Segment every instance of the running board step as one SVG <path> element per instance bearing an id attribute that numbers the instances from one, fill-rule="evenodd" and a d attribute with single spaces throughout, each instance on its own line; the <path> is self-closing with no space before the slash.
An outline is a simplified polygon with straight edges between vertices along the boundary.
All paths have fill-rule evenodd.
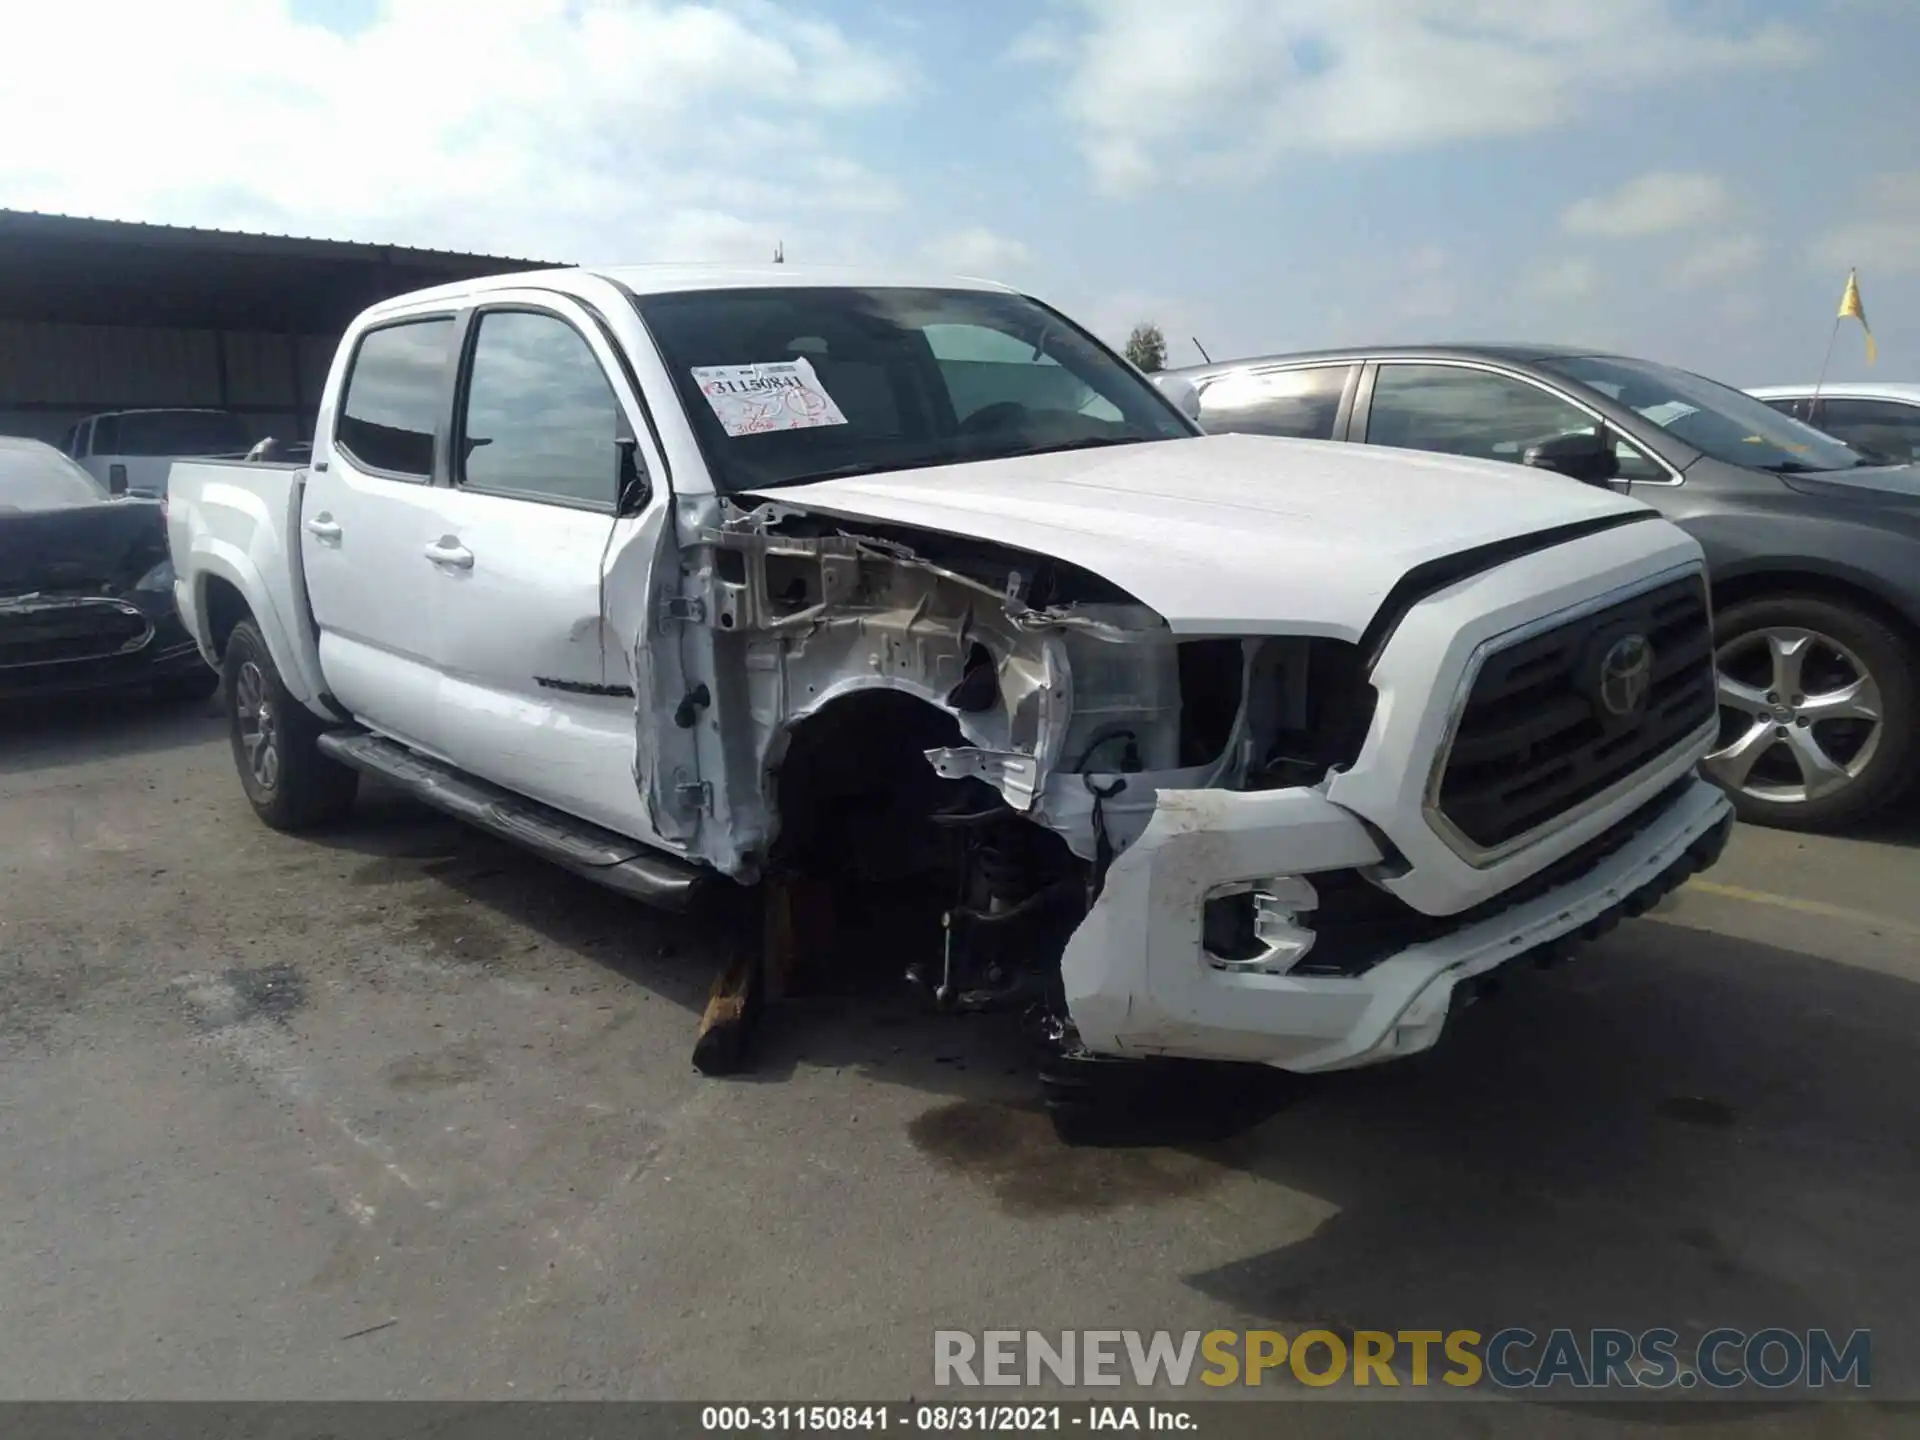
<path id="1" fill-rule="evenodd" d="M 657 907 L 679 911 L 690 909 L 718 877 L 712 872 L 653 851 L 637 842 L 517 795 L 417 753 L 393 741 L 362 731 L 324 732 L 317 741 L 323 753 L 345 765 L 400 788 L 418 800 L 532 852 L 594 882 Z"/>

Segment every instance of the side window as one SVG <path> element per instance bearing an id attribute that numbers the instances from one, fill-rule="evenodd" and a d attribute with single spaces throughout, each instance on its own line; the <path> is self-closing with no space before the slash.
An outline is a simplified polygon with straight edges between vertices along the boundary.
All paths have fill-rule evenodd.
<path id="1" fill-rule="evenodd" d="M 77 424 L 66 431 L 59 442 L 58 447 L 62 453 L 70 457 L 78 457 L 77 441 L 81 426 Z"/>
<path id="2" fill-rule="evenodd" d="M 1669 470 L 1628 440 L 1616 437 L 1614 447 L 1618 467 L 1615 479 L 1627 482 L 1671 483 L 1673 476 Z"/>
<path id="3" fill-rule="evenodd" d="M 1586 411 L 1536 385 L 1508 376 L 1464 367 L 1388 363 L 1377 372 L 1367 426 L 1367 443 L 1519 463 L 1532 445 L 1563 435 L 1594 432 L 1595 421 Z M 1630 441 L 1615 438 L 1619 480 L 1667 482 L 1671 477 L 1667 470 Z"/>
<path id="4" fill-rule="evenodd" d="M 1817 427 L 1872 457 L 1903 463 L 1920 460 L 1920 407 L 1892 401 L 1852 399 L 1822 399 Z"/>
<path id="5" fill-rule="evenodd" d="M 1577 407 L 1529 383 L 1503 375 L 1461 367 L 1391 363 L 1381 367 L 1376 378 L 1366 436 L 1368 443 L 1482 458 L 1519 462 L 1528 446 L 1561 435 L 1593 428 L 1593 419 Z"/>
<path id="6" fill-rule="evenodd" d="M 1776 397 L 1764 399 L 1763 403 L 1777 411 L 1803 421 L 1808 421 L 1812 402 L 1809 397 Z"/>
<path id="7" fill-rule="evenodd" d="M 1008 333 L 977 325 L 937 323 L 923 326 L 923 332 L 946 385 L 956 419 L 961 423 L 993 404 L 1017 404 L 1028 410 L 1048 410 L 1081 414 L 1101 421 L 1118 422 L 1124 419 L 1115 405 L 1098 395 L 1050 356 Z"/>
<path id="8" fill-rule="evenodd" d="M 1206 385 L 1201 394 L 1201 425 L 1211 433 L 1243 433 L 1326 440 L 1332 439 L 1339 406 L 1354 367 L 1345 365 L 1226 375 Z"/>
<path id="9" fill-rule="evenodd" d="M 424 482 L 432 476 L 435 432 L 443 403 L 446 361 L 455 326 L 451 317 L 397 323 L 367 331 L 360 340 L 351 365 L 335 431 L 335 443 L 357 466 Z"/>
<path id="10" fill-rule="evenodd" d="M 587 341 L 570 324 L 552 315 L 523 311 L 491 311 L 479 316 L 461 417 L 459 483 L 473 488 L 612 507 L 618 499 L 620 414 L 617 399 Z"/>

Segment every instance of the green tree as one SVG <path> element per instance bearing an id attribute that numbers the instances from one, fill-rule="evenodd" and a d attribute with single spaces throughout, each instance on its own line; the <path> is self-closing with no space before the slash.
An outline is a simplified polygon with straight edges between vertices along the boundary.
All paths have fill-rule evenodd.
<path id="1" fill-rule="evenodd" d="M 1160 328 L 1151 322 L 1142 322 L 1134 326 L 1124 349 L 1127 359 L 1143 372 L 1153 373 L 1164 369 L 1166 360 L 1166 341 Z"/>

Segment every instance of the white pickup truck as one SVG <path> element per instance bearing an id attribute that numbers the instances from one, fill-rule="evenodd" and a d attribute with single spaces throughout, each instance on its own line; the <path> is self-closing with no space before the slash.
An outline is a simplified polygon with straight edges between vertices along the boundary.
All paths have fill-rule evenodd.
<path id="1" fill-rule="evenodd" d="M 775 266 L 574 269 L 474 280 L 381 303 L 353 323 L 332 365 L 308 464 L 180 462 L 171 471 L 169 524 L 179 611 L 223 677 L 240 780 L 263 821 L 293 831 L 338 817 L 366 771 L 603 883 L 661 905 L 687 905 L 716 885 L 731 909 L 803 881 L 850 918 L 893 904 L 895 949 L 942 1006 L 1025 1008 L 1062 1053 L 1083 1057 L 1202 1057 L 1313 1072 L 1385 1061 L 1433 1045 L 1454 1006 L 1519 956 L 1543 962 L 1654 901 L 1717 858 L 1731 824 L 1726 800 L 1694 772 L 1717 730 L 1706 582 L 1697 543 L 1635 500 L 1505 466 L 1375 448 L 1200 433 L 1184 408 L 1061 314 L 1002 286 Z"/>

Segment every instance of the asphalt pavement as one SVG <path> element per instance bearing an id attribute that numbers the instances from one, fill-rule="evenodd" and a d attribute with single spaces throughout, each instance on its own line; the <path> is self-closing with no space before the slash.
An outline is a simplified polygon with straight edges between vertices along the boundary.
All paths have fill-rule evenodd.
<path id="1" fill-rule="evenodd" d="M 935 1328 L 1362 1329 L 1871 1327 L 1876 1395 L 1920 1398 L 1920 958 L 1920 819 L 1842 840 L 1740 829 L 1724 863 L 1650 916 L 1464 1014 L 1442 1049 L 1413 1063 L 1303 1084 L 1265 1120 L 1222 1142 L 1064 1149 L 1041 1114 L 1019 1037 L 997 1020 L 929 1017 L 903 987 L 798 1000 L 772 1016 L 754 1074 L 703 1080 L 687 1063 L 715 940 L 702 926 L 639 908 L 395 796 L 371 793 L 337 832 L 301 840 L 268 832 L 247 811 L 215 710 L 126 700 L 0 719 L 0 1398 L 926 1398 Z M 1702 1411 L 1687 1433 L 1789 1433 L 1803 1412 Z M 1822 1409 L 1821 1435 L 1897 1434 L 1911 1419 L 1857 1404 Z M 1525 1434 L 1588 1433 L 1595 1414 L 1533 1405 Z M 1435 1407 L 1432 1433 L 1487 1434 L 1476 1409 Z"/>

